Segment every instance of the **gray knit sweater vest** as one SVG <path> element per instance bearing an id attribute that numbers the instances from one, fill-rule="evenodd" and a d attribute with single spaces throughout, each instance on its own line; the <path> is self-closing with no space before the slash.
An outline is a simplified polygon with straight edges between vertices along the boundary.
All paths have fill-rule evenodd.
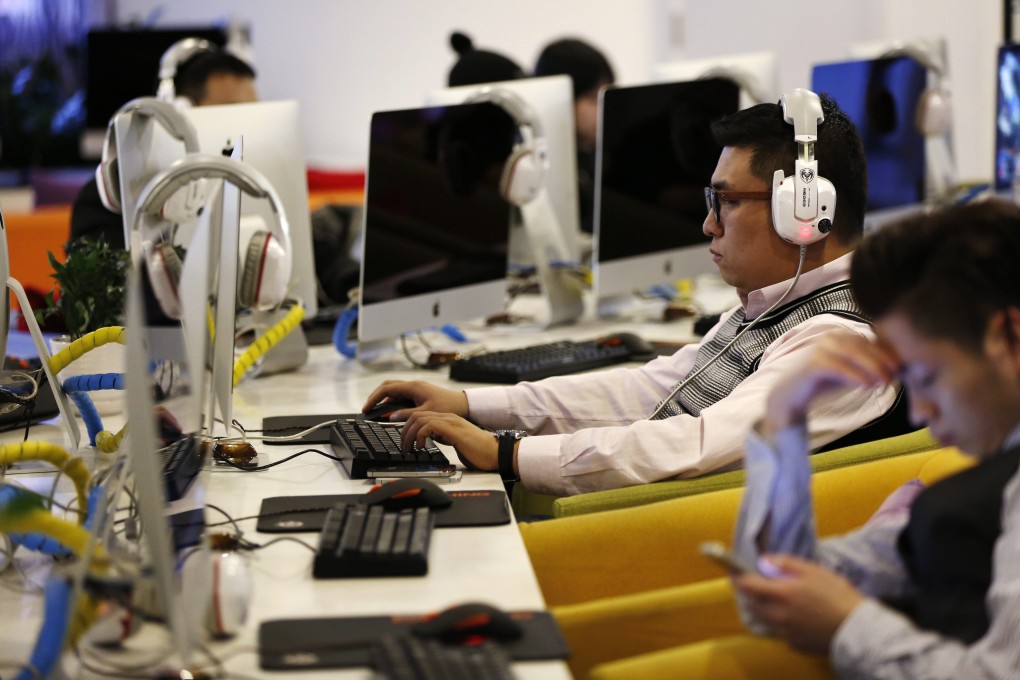
<path id="1" fill-rule="evenodd" d="M 818 314 L 833 314 L 868 323 L 851 292 L 849 281 L 842 281 L 824 287 L 780 307 L 761 319 L 755 326 L 741 336 L 726 353 L 694 380 L 683 388 L 655 419 L 663 419 L 682 414 L 699 416 L 701 411 L 729 395 L 741 382 L 757 369 L 763 352 L 778 338 L 804 321 Z M 752 322 L 745 320 L 745 313 L 742 307 L 731 315 L 713 338 L 699 348 L 694 365 L 688 375 L 692 374 L 715 357 L 735 336 Z"/>

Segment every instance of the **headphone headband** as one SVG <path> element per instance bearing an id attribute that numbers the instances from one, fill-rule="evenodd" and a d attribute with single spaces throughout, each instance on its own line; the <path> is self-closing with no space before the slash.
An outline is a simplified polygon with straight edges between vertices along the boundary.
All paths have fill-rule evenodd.
<path id="1" fill-rule="evenodd" d="M 528 128 L 533 138 L 540 139 L 544 138 L 540 120 L 534 110 L 522 97 L 511 91 L 498 87 L 486 86 L 481 88 L 466 99 L 464 103 L 473 103 L 490 102 L 500 107 L 513 118 L 519 128 Z"/>
<path id="2" fill-rule="evenodd" d="M 172 102 L 176 95 L 174 81 L 178 66 L 200 52 L 213 52 L 217 50 L 216 46 L 205 39 L 190 37 L 178 41 L 171 45 L 161 56 L 158 76 L 160 80 L 156 96 L 161 100 L 167 102 Z"/>
<path id="3" fill-rule="evenodd" d="M 267 198 L 279 226 L 275 235 L 290 253 L 289 225 L 282 207 L 282 202 L 275 189 L 262 173 L 248 164 L 222 156 L 212 154 L 194 153 L 178 160 L 152 177 L 141 192 L 133 230 L 137 229 L 142 215 L 151 215 L 184 184 L 201 179 L 221 179 L 232 182 L 243 192 L 255 198 Z"/>
<path id="4" fill-rule="evenodd" d="M 177 139 L 183 142 L 187 153 L 195 153 L 199 151 L 199 144 L 196 130 L 190 120 L 183 115 L 176 107 L 169 103 L 153 97 L 140 97 L 126 103 L 112 116 L 108 125 L 107 136 L 107 144 L 115 143 L 114 123 L 122 115 L 130 112 L 156 119 L 167 132 Z"/>
<path id="5" fill-rule="evenodd" d="M 697 80 L 705 80 L 715 78 L 720 78 L 732 81 L 748 94 L 755 104 L 763 103 L 769 100 L 763 88 L 756 78 L 749 72 L 739 67 L 732 65 L 720 65 L 709 69 L 699 76 Z"/>

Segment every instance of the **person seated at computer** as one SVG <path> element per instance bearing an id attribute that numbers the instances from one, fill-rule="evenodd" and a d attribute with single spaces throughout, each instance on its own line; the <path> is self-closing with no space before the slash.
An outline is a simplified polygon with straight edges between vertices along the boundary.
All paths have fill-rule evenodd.
<path id="1" fill-rule="evenodd" d="M 417 407 L 396 412 L 392 419 L 406 419 L 404 445 L 429 437 L 453 447 L 468 468 L 498 471 L 500 443 L 487 428 L 524 430 L 534 435 L 513 441 L 504 435 L 504 477 L 519 479 L 530 491 L 566 495 L 698 475 L 741 466 L 744 431 L 765 412 L 764 394 L 829 330 L 844 329 L 863 338 L 873 337 L 871 327 L 849 292 L 848 274 L 852 250 L 862 234 L 866 191 L 866 169 L 861 140 L 852 122 L 832 100 L 821 97 L 825 121 L 818 126 L 819 173 L 833 183 L 839 196 L 831 234 L 806 247 L 805 270 L 783 305 L 747 333 L 661 409 L 657 417 L 649 417 L 693 371 L 715 357 L 746 321 L 756 318 L 784 295 L 797 268 L 800 248 L 780 238 L 772 226 L 769 192 L 774 170 L 793 171 L 797 147 L 779 104 L 763 104 L 736 113 L 713 124 L 714 137 L 723 150 L 713 175 L 704 232 L 712 237 L 711 253 L 723 279 L 736 288 L 741 302 L 707 333 L 703 341 L 637 368 L 551 378 L 533 383 L 455 391 L 421 381 L 386 381 L 367 396 L 366 410 L 384 398 L 412 398 Z M 893 408 L 898 389 L 891 386 L 829 394 L 814 405 L 809 438 L 811 449 L 847 443 L 847 434 L 874 439 L 907 431 L 906 418 L 882 418 Z"/>
<path id="2" fill-rule="evenodd" d="M 458 60 L 449 71 L 447 82 L 449 87 L 462 86 L 519 79 L 526 76 L 524 70 L 510 58 L 495 52 L 475 48 L 472 39 L 462 32 L 453 32 L 450 37 L 450 45 L 457 54 Z"/>
<path id="3" fill-rule="evenodd" d="M 1020 208 L 997 199 L 914 217 L 874 234 L 859 248 L 852 266 L 853 289 L 862 308 L 873 316 L 877 337 L 829 336 L 798 372 L 791 372 L 771 388 L 764 416 L 747 442 L 748 466 L 772 465 L 779 472 L 778 487 L 770 490 L 750 480 L 742 505 L 737 544 L 748 559 L 758 558 L 759 545 L 779 578 L 750 574 L 734 577 L 749 618 L 805 653 L 828 654 L 837 675 L 858 678 L 1020 678 L 1020 474 L 1020 282 L 1014 273 L 1020 254 Z M 816 543 L 810 505 L 773 504 L 772 498 L 809 498 L 806 452 L 813 403 L 840 388 L 866 389 L 902 380 L 908 394 L 912 420 L 928 426 L 941 442 L 977 459 L 977 464 L 902 499 L 902 509 L 849 534 Z"/>
<path id="4" fill-rule="evenodd" d="M 211 52 L 207 50 L 199 51 L 178 66 L 174 79 L 174 86 L 178 104 L 198 106 L 253 102 L 258 100 L 255 84 L 256 74 L 251 65 L 221 48 Z M 69 243 L 79 238 L 102 239 L 114 247 L 125 248 L 123 217 L 109 210 L 101 201 L 96 180 L 93 179 L 82 187 L 72 207 Z"/>
<path id="5" fill-rule="evenodd" d="M 594 196 L 596 149 L 598 129 L 598 95 L 602 88 L 615 82 L 615 75 L 612 67 L 605 55 L 592 45 L 582 40 L 573 38 L 563 38 L 550 43 L 541 51 L 534 68 L 534 76 L 568 75 L 572 81 L 573 89 L 580 216 L 582 230 L 589 233 L 593 231 Z"/>

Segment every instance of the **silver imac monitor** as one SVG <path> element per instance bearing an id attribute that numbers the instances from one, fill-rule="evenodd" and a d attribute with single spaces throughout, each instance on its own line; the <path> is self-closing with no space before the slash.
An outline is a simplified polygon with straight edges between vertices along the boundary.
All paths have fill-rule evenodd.
<path id="1" fill-rule="evenodd" d="M 600 94 L 598 139 L 596 160 L 594 284 L 601 316 L 622 312 L 638 292 L 715 270 L 708 249 L 709 239 L 702 230 L 706 212 L 703 187 L 709 186 L 721 150 L 711 138 L 710 123 L 738 110 L 738 87 L 732 82 L 721 78 L 683 82 L 607 88 Z"/>
<path id="2" fill-rule="evenodd" d="M 222 153 L 238 135 L 244 135 L 244 162 L 262 173 L 280 196 L 289 226 L 293 261 L 291 294 L 300 299 L 309 317 L 317 311 L 317 285 L 315 276 L 309 208 L 306 162 L 297 101 L 269 101 L 253 103 L 198 107 L 183 111 L 196 128 L 200 149 L 206 153 Z M 243 195 L 241 199 L 241 215 L 260 215 L 267 224 L 273 218 L 266 201 Z"/>
<path id="3" fill-rule="evenodd" d="M 545 179 L 545 186 L 557 224 L 541 226 L 558 231 L 559 239 L 564 242 L 571 258 L 576 262 L 580 256 L 580 221 L 578 199 L 576 140 L 572 83 L 567 75 L 478 84 L 438 90 L 427 95 L 426 103 L 430 105 L 458 104 L 491 90 L 502 90 L 516 95 L 527 104 L 538 119 L 548 152 L 548 169 Z M 511 266 L 521 264 L 533 264 L 532 255 L 525 240 L 517 233 L 512 234 L 510 250 Z"/>
<path id="4" fill-rule="evenodd" d="M 724 78 L 735 81 L 740 87 L 740 109 L 747 108 L 756 104 L 766 102 L 778 102 L 781 94 L 779 84 L 777 59 L 775 53 L 770 50 L 737 54 L 723 55 L 715 57 L 690 59 L 656 65 L 653 70 L 653 81 L 660 82 L 685 81 L 709 78 Z"/>
<path id="5" fill-rule="evenodd" d="M 490 315 L 504 309 L 510 206 L 499 194 L 497 181 L 514 144 L 515 126 L 513 119 L 496 104 L 480 103 L 377 112 L 371 118 L 358 325 L 358 356 L 364 360 L 392 345 L 393 339 L 407 332 Z"/>

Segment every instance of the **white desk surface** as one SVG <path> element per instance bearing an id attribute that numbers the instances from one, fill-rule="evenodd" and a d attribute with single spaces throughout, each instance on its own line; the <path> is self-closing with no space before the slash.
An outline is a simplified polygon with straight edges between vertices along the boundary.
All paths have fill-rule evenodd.
<path id="1" fill-rule="evenodd" d="M 310 671 L 284 673 L 259 670 L 256 650 L 258 623 L 267 619 L 433 612 L 466 601 L 485 601 L 505 609 L 544 609 L 543 599 L 515 524 L 497 527 L 445 528 L 434 531 L 427 577 L 415 578 L 351 579 L 320 580 L 311 578 L 312 551 L 287 540 L 249 555 L 255 589 L 248 623 L 235 639 L 209 645 L 217 656 L 226 659 L 225 670 L 240 677 L 371 677 L 369 669 Z M 413 368 L 400 356 L 390 369 L 369 368 L 340 356 L 331 346 L 313 347 L 307 364 L 298 371 L 246 380 L 234 391 L 234 417 L 248 428 L 260 428 L 262 417 L 274 415 L 357 412 L 369 390 L 385 379 L 424 379 L 462 389 L 466 384 L 449 382 L 445 368 L 435 372 Z M 208 476 L 207 499 L 236 518 L 257 515 L 262 499 L 273 496 L 364 492 L 367 482 L 348 479 L 333 461 L 313 454 L 308 454 L 264 472 L 250 473 L 215 470 Z M 483 338 L 487 349 L 528 345 L 561 338 L 586 338 L 617 330 L 631 330 L 651 340 L 680 341 L 690 340 L 690 323 L 620 320 L 611 322 L 585 321 L 572 326 L 545 330 L 524 326 L 489 329 L 461 327 L 471 339 Z M 26 659 L 37 635 L 42 597 L 0 587 L 0 622 L 27 624 L 3 627 L 0 663 Z M 521 678 L 570 678 L 563 662 L 514 664 Z M 460 482 L 449 485 L 450 489 L 502 489 L 498 475 L 466 472 Z M 20 550 L 19 557 L 32 580 L 41 583 L 47 574 L 47 561 Z M 278 460 L 301 447 L 260 445 L 265 462 Z M 262 543 L 280 535 L 256 533 L 253 519 L 239 521 L 248 539 Z M 60 442 L 60 431 L 54 426 L 41 426 L 31 437 Z M 21 474 L 16 479 L 46 488 L 47 480 Z M 315 546 L 317 534 L 290 534 Z M 0 577 L 9 585 L 17 580 L 10 569 Z M 59 484 L 61 495 L 72 490 L 65 477 Z M 207 510 L 207 522 L 219 521 L 218 512 Z M 420 347 L 414 350 L 422 359 L 428 352 Z M 117 424 L 115 418 L 109 418 L 108 429 Z M 446 450 L 452 461 L 457 459 L 452 450 Z"/>

